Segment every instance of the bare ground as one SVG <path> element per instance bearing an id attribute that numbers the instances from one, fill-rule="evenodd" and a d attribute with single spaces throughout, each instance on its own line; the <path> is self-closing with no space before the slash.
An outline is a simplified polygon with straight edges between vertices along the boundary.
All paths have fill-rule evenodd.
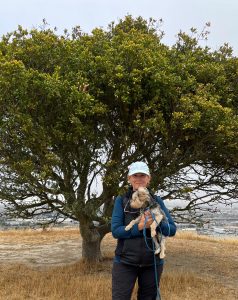
<path id="1" fill-rule="evenodd" d="M 7 231 L 2 232 L 0 235 L 0 263 L 21 263 L 32 266 L 36 266 L 36 267 L 65 265 L 79 261 L 81 257 L 81 238 L 78 230 L 72 229 L 69 234 L 61 233 L 61 231 L 39 232 L 41 231 L 26 231 L 25 234 L 19 231 L 19 235 L 15 232 L 8 235 Z"/>

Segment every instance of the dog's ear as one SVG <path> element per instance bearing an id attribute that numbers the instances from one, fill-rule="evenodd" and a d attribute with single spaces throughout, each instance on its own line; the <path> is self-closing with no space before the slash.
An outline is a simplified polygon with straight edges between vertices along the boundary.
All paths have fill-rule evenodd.
<path id="1" fill-rule="evenodd" d="M 139 194 L 140 192 L 143 193 L 147 193 L 148 191 L 148 189 L 144 187 L 139 187 L 138 190 Z"/>
<path id="2" fill-rule="evenodd" d="M 138 196 L 138 191 L 136 191 L 132 194 L 132 198 L 134 201 L 137 197 L 138 199 L 139 194 Z"/>

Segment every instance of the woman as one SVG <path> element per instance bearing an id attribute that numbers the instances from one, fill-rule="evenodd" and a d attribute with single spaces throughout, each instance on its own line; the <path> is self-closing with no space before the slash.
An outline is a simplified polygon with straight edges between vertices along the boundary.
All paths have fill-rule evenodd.
<path id="1" fill-rule="evenodd" d="M 113 265 L 112 274 L 112 300 L 131 300 L 131 295 L 137 278 L 138 280 L 138 291 L 137 300 L 156 300 L 157 290 L 156 281 L 159 285 L 160 278 L 163 270 L 163 261 L 157 254 L 154 260 L 154 254 L 151 250 L 153 247 L 149 228 L 153 221 L 153 219 L 149 211 L 145 212 L 139 223 L 134 225 L 131 230 L 125 232 L 125 226 L 129 224 L 131 220 L 136 218 L 139 214 L 139 210 L 134 209 L 130 207 L 130 200 L 133 193 L 140 187 L 148 187 L 151 179 L 149 169 L 145 162 L 135 162 L 129 167 L 128 180 L 131 186 L 125 195 L 116 198 L 113 210 L 111 228 L 113 237 L 118 239 Z M 159 196 L 156 196 L 151 193 L 151 197 L 159 203 L 167 218 L 167 221 L 162 221 L 156 229 L 165 236 L 174 236 L 176 232 L 176 226 L 162 200 Z M 146 236 L 143 235 L 143 228 L 146 227 Z M 156 270 L 157 274 L 155 277 L 155 260 L 156 262 Z"/>

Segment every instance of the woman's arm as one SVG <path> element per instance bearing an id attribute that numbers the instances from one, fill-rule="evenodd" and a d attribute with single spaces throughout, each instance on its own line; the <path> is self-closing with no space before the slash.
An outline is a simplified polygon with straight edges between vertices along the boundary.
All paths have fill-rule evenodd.
<path id="1" fill-rule="evenodd" d="M 119 196 L 118 196 L 115 201 L 112 216 L 111 225 L 111 229 L 113 237 L 116 238 L 126 239 L 139 236 L 142 236 L 143 234 L 138 228 L 138 224 L 133 225 L 133 227 L 128 231 L 125 230 L 124 219 L 124 218 L 123 197 Z"/>

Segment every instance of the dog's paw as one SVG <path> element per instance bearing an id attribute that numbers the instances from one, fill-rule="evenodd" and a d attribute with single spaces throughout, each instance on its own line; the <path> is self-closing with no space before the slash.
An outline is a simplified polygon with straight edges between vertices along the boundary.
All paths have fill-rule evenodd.
<path id="1" fill-rule="evenodd" d="M 155 253 L 156 255 L 160 253 L 160 248 L 159 248 L 155 250 Z"/>
<path id="2" fill-rule="evenodd" d="M 125 228 L 126 231 L 129 231 L 131 228 L 128 224 Z"/>
<path id="3" fill-rule="evenodd" d="M 165 257 L 165 253 L 161 252 L 160 255 L 160 259 L 166 258 Z"/>

